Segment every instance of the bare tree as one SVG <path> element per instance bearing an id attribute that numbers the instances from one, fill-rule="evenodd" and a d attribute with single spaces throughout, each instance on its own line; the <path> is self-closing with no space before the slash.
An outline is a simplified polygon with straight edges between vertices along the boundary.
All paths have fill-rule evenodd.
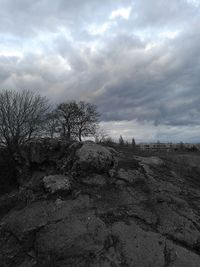
<path id="1" fill-rule="evenodd" d="M 59 104 L 57 107 L 56 111 L 58 115 L 60 126 L 60 130 L 61 136 L 69 140 L 71 139 L 73 134 L 75 130 L 75 126 L 77 118 L 79 113 L 77 103 L 74 101 L 70 102 L 68 102 Z"/>
<path id="2" fill-rule="evenodd" d="M 29 91 L 25 90 L 20 93 L 13 91 L 5 90 L 0 93 L 0 144 L 7 147 L 10 153 L 19 152 L 20 150 L 20 145 L 21 145 L 29 141 L 33 138 L 40 135 L 42 131 L 41 131 L 44 121 L 45 115 L 48 109 L 48 102 L 46 98 L 40 96 Z"/>
<path id="3" fill-rule="evenodd" d="M 81 101 L 82 102 L 76 103 L 75 101 L 71 101 L 71 102 L 62 103 L 58 105 L 57 110 L 61 127 L 61 135 L 67 139 L 68 140 L 69 140 L 73 138 L 78 138 L 80 142 L 81 141 L 83 136 L 84 137 L 94 135 L 97 127 L 99 114 L 98 113 L 95 105 Z"/>
<path id="4" fill-rule="evenodd" d="M 105 138 L 103 142 L 103 144 L 107 145 L 108 146 L 116 146 L 117 143 L 116 143 L 112 137 L 109 136 Z"/>
<path id="5" fill-rule="evenodd" d="M 94 105 L 90 103 L 86 103 L 82 101 L 78 103 L 78 114 L 76 122 L 76 125 L 77 133 L 79 141 L 83 140 L 82 139 L 82 137 L 94 136 L 96 132 L 98 124 L 99 113 L 97 111 L 97 107 Z"/>
<path id="6" fill-rule="evenodd" d="M 48 134 L 46 135 L 51 137 L 49 138 L 54 138 L 55 134 L 59 132 L 59 119 L 58 115 L 55 111 L 54 109 L 52 112 L 48 113 L 46 117 L 45 128 L 45 133 Z"/>
<path id="7" fill-rule="evenodd" d="M 95 142 L 98 143 L 103 143 L 106 139 L 108 137 L 108 133 L 103 129 L 101 127 L 97 127 L 96 132 L 94 136 L 95 136 Z"/>

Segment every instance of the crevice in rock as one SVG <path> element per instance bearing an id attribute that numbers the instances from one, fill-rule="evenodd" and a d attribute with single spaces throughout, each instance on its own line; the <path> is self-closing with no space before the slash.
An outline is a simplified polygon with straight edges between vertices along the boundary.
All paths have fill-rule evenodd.
<path id="1" fill-rule="evenodd" d="M 102 220 L 106 224 L 109 226 L 116 222 L 118 222 L 122 221 L 128 224 L 130 224 L 131 219 L 133 219 L 136 224 L 143 230 L 147 232 L 151 231 L 152 232 L 159 234 L 175 244 L 188 250 L 195 254 L 200 255 L 200 244 L 198 244 L 198 243 L 193 246 L 189 245 L 186 241 L 177 239 L 172 235 L 168 234 L 164 234 L 158 231 L 157 228 L 157 223 L 155 224 L 151 224 L 147 222 L 147 221 L 136 214 L 132 214 L 130 215 L 126 213 L 128 212 L 121 213 L 123 212 L 119 212 L 119 215 L 113 214 L 115 213 L 110 212 L 110 213 L 101 214 L 97 214 Z"/>
<path id="2" fill-rule="evenodd" d="M 194 244 L 194 246 L 190 246 L 187 242 L 183 240 L 179 240 L 177 239 L 173 236 L 169 234 L 160 234 L 165 237 L 169 240 L 175 244 L 188 250 L 189 251 L 198 255 L 200 255 L 200 250 L 197 245 L 199 244 Z"/>
<path id="3" fill-rule="evenodd" d="M 157 233 L 166 238 L 175 244 L 188 250 L 196 254 L 200 255 L 200 244 L 198 244 L 198 243 L 193 246 L 189 245 L 186 241 L 182 240 L 180 240 L 176 239 L 173 235 L 168 234 L 164 234 L 158 231 L 157 229 L 157 225 L 151 224 L 150 224 L 143 219 L 141 218 L 137 215 L 132 215 L 128 217 L 134 218 L 134 220 L 137 224 L 140 227 L 145 231 L 151 231 L 155 233 Z"/>
<path id="4" fill-rule="evenodd" d="M 169 267 L 174 265 L 170 265 L 176 260 L 176 253 L 174 249 L 172 247 L 171 249 L 167 247 L 166 241 L 165 239 L 165 244 L 163 252 L 164 256 L 164 261 L 165 259 L 164 266 L 162 267 Z"/>

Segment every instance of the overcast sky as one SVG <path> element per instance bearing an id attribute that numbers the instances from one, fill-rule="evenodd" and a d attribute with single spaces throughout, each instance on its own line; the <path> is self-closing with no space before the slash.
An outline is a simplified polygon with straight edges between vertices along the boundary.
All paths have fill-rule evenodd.
<path id="1" fill-rule="evenodd" d="M 54 102 L 73 100 L 85 100 L 96 104 L 101 114 L 102 125 L 112 137 L 118 138 L 120 134 L 127 138 L 135 137 L 136 141 L 147 141 L 200 142 L 200 0 L 70 0 L 0 0 L 0 89 L 11 89 L 15 90 L 30 89 L 48 97 Z"/>

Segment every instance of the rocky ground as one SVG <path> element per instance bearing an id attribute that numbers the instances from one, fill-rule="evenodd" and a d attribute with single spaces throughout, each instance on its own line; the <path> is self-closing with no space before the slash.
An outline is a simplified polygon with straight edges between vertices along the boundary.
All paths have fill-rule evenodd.
<path id="1" fill-rule="evenodd" d="M 111 148 L 100 146 L 90 142 L 67 145 L 61 150 L 57 143 L 46 157 L 42 146 L 33 149 L 31 154 L 32 168 L 31 180 L 23 184 L 18 190 L 0 197 L 0 266 L 16 266 L 25 267 L 42 266 L 73 267 L 77 266 L 86 267 L 200 267 L 200 156 L 183 155 L 153 156 L 144 157 L 136 156 L 133 152 L 117 151 Z"/>

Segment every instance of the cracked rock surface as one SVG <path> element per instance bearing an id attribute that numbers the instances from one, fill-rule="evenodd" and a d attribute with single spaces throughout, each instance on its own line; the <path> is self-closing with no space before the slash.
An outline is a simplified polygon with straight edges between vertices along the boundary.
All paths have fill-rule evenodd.
<path id="1" fill-rule="evenodd" d="M 19 198 L 19 192 L 15 192 L 0 199 L 2 211 L 0 225 L 0 266 L 15 266 L 28 267 L 39 266 L 73 267 L 77 266 L 88 267 L 200 267 L 200 160 L 200 156 L 196 157 L 194 161 L 189 160 L 187 165 L 187 155 L 178 155 L 174 158 L 166 155 L 161 157 L 143 157 L 135 156 L 133 152 L 127 153 L 121 150 L 116 160 L 116 151 L 88 143 L 75 146 L 74 157 L 74 164 L 67 159 L 71 166 L 65 174 L 62 169 L 56 169 L 53 179 L 60 178 L 51 183 L 55 184 L 69 175 L 71 184 L 70 191 L 66 188 L 46 191 L 42 182 L 35 186 L 28 184 L 24 190 L 31 191 L 31 200 L 26 201 Z M 6 198 L 13 205 L 5 212 Z M 74 168 L 78 168 L 78 177 L 74 172 Z M 110 168 L 115 168 L 115 172 L 109 173 Z M 48 170 L 41 178 L 48 177 Z M 11 197 L 16 201 L 10 201 Z"/>

